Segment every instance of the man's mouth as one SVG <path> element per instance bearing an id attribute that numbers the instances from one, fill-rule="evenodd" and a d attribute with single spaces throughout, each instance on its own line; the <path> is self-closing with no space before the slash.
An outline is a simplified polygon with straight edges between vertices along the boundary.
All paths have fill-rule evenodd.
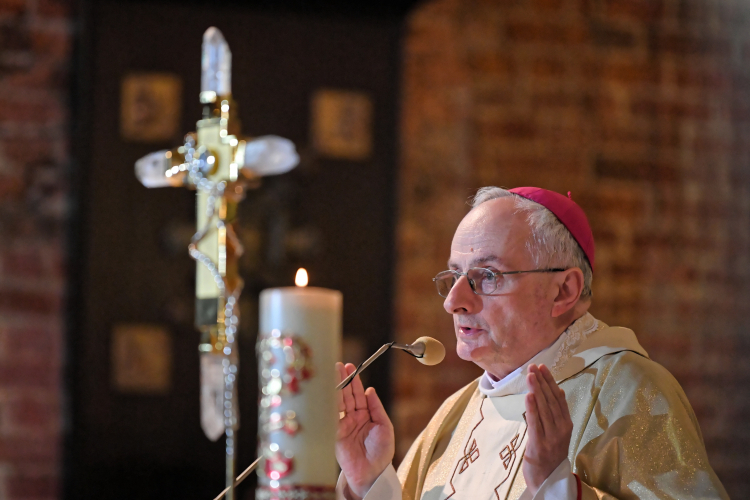
<path id="1" fill-rule="evenodd" d="M 465 325 L 459 325 L 458 331 L 460 335 L 467 336 L 475 336 L 479 334 L 485 330 L 477 327 Z"/>

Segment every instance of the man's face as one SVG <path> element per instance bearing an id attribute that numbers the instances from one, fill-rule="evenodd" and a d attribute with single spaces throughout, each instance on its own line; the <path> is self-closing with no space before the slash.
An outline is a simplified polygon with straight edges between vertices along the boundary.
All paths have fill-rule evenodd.
<path id="1" fill-rule="evenodd" d="M 555 293 L 550 280 L 552 275 L 544 273 L 526 273 L 500 278 L 500 285 L 493 295 L 482 296 L 474 294 L 465 276 L 458 280 L 445 300 L 444 307 L 453 316 L 457 342 L 457 353 L 462 359 L 473 362 L 499 379 L 523 364 L 555 340 L 556 332 L 551 320 L 551 311 Z M 513 271 L 532 270 L 536 267 L 526 246 L 532 234 L 524 215 L 516 215 L 513 198 L 508 197 L 487 201 L 471 211 L 458 226 L 452 242 L 449 268 L 463 272 L 473 267 L 487 268 L 494 271 Z"/>

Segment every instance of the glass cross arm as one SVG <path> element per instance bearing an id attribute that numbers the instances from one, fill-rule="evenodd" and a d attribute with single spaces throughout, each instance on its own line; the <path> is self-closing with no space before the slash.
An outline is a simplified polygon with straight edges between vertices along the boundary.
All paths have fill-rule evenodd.
<path id="1" fill-rule="evenodd" d="M 184 186 L 184 169 L 182 172 L 178 166 L 173 163 L 173 152 L 168 150 L 163 150 L 150 153 L 135 162 L 135 174 L 139 181 L 147 188 L 174 187 Z"/>
<path id="2" fill-rule="evenodd" d="M 292 141 L 275 135 L 266 135 L 247 141 L 242 152 L 241 166 L 243 173 L 249 177 L 261 177 L 282 174 L 294 169 L 299 163 L 300 158 Z"/>

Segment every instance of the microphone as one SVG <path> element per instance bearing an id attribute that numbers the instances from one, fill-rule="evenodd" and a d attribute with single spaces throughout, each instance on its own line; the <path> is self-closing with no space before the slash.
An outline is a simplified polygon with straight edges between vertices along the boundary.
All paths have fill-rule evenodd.
<path id="1" fill-rule="evenodd" d="M 445 349 L 442 343 L 433 338 L 424 336 L 419 338 L 412 344 L 401 344 L 394 342 L 384 345 L 369 358 L 358 366 L 356 370 L 337 385 L 336 390 L 340 390 L 344 388 L 360 373 L 385 352 L 391 348 L 401 349 L 409 353 L 416 358 L 423 364 L 430 366 L 440 363 L 445 358 Z"/>
<path id="2" fill-rule="evenodd" d="M 424 336 L 415 340 L 413 344 L 401 344 L 393 342 L 384 345 L 369 358 L 358 366 L 356 370 L 336 386 L 336 390 L 340 390 L 349 385 L 356 375 L 360 373 L 385 352 L 391 348 L 403 350 L 415 357 L 420 363 L 430 366 L 439 364 L 445 357 L 445 348 L 442 343 L 435 339 L 430 337 Z M 236 486 L 244 480 L 259 464 L 262 457 L 258 457 L 254 462 L 237 477 L 234 486 Z M 228 491 L 230 487 L 226 487 L 214 500 L 220 500 Z"/>
<path id="3" fill-rule="evenodd" d="M 403 344 L 393 343 L 391 347 L 404 350 L 410 353 L 417 358 L 420 363 L 429 366 L 433 366 L 438 364 L 443 361 L 446 351 L 442 343 L 431 337 L 424 336 L 419 338 L 412 344 Z"/>

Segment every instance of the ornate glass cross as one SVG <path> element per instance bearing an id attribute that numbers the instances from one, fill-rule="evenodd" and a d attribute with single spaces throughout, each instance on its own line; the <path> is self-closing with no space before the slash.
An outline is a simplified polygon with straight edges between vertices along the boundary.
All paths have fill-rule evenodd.
<path id="1" fill-rule="evenodd" d="M 237 270 L 237 260 L 243 250 L 233 228 L 238 204 L 244 197 L 246 189 L 259 186 L 260 176 L 287 172 L 297 165 L 299 158 L 291 141 L 273 135 L 247 140 L 240 138 L 236 106 L 231 96 L 231 52 L 220 31 L 212 26 L 204 33 L 202 53 L 202 74 L 200 100 L 203 106 L 203 118 L 196 123 L 196 132 L 187 134 L 183 145 L 176 148 L 152 153 L 138 160 L 135 166 L 136 176 L 147 188 L 184 186 L 196 190 L 197 205 L 196 210 L 197 230 L 189 246 L 189 255 L 197 261 L 195 323 L 201 334 L 201 423 L 206 434 L 213 441 L 226 434 L 226 471 L 227 499 L 234 500 L 235 444 L 238 421 L 236 389 L 238 370 L 238 357 L 235 345 L 239 322 L 238 311 L 242 282 Z"/>

